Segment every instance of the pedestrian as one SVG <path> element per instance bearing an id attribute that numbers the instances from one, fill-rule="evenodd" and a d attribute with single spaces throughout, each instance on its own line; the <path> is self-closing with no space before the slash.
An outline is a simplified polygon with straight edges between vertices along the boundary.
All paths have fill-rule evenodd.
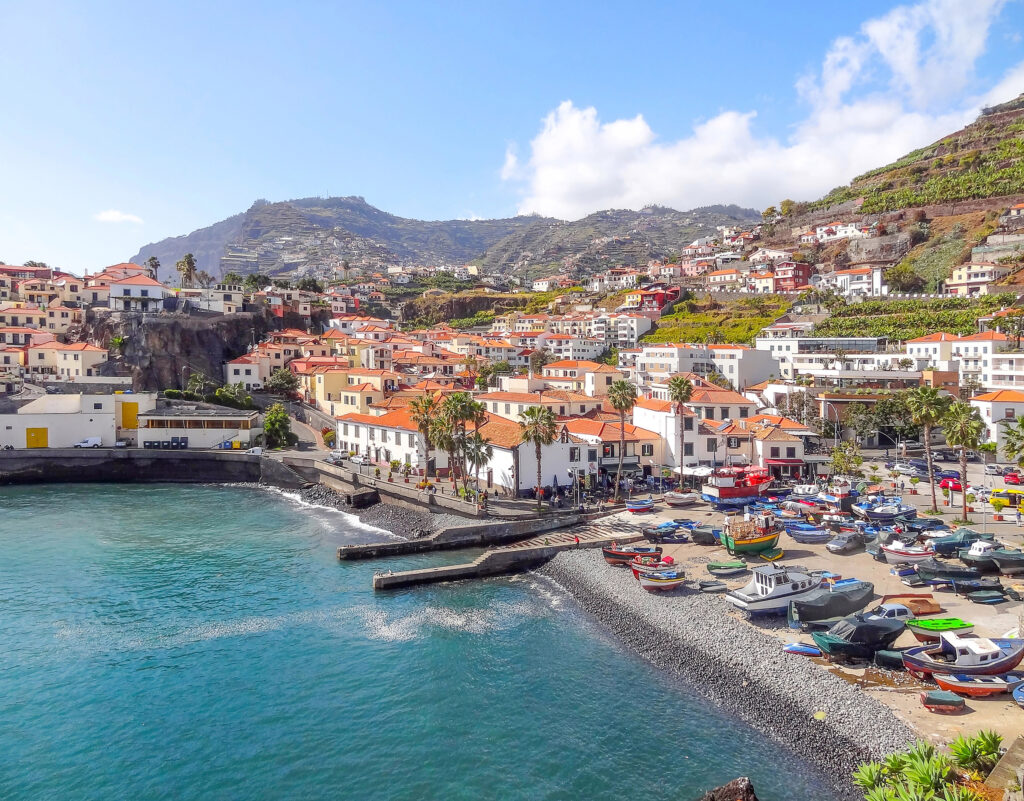
<path id="1" fill-rule="evenodd" d="M 578 535 L 574 535 L 574 543 L 576 547 L 578 547 L 580 543 L 580 539 L 579 539 Z"/>
<path id="2" fill-rule="evenodd" d="M 1018 507 L 1016 510 L 1016 524 L 1018 527 L 1021 526 L 1022 520 L 1022 516 L 1021 509 Z"/>

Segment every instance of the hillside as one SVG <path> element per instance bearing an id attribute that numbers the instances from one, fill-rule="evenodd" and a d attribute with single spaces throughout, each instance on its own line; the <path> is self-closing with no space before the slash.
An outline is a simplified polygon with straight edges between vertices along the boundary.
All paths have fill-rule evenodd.
<path id="1" fill-rule="evenodd" d="M 754 211 L 733 206 L 698 209 L 688 212 L 653 207 L 639 211 L 605 211 L 571 223 L 533 216 L 488 220 L 419 221 L 388 214 L 355 197 L 309 198 L 280 202 L 258 201 L 245 212 L 195 232 L 144 246 L 130 260 L 138 263 L 155 254 L 173 279 L 173 265 L 186 251 L 195 254 L 200 268 L 218 276 L 225 272 L 276 274 L 289 271 L 326 276 L 341 269 L 345 261 L 354 267 L 378 268 L 390 264 L 460 264 L 473 261 L 489 273 L 513 273 L 526 278 L 550 271 L 572 269 L 582 276 L 611 266 L 645 264 L 648 259 L 670 256 L 698 236 L 714 233 L 715 225 L 748 223 L 759 218 Z"/>
<path id="2" fill-rule="evenodd" d="M 968 298 L 948 298 L 928 300 L 872 300 L 841 306 L 833 310 L 830 317 L 817 325 L 813 331 L 816 336 L 846 337 L 859 336 L 886 337 L 893 341 L 904 341 L 940 331 L 960 335 L 967 335 L 977 331 L 977 318 L 1013 304 L 1016 299 L 1015 294 L 1000 294 Z"/>
<path id="3" fill-rule="evenodd" d="M 703 300 L 691 299 L 681 301 L 673 308 L 672 313 L 662 316 L 651 331 L 641 338 L 646 343 L 713 342 L 751 344 L 759 331 L 770 324 L 787 311 L 791 304 L 791 299 L 772 295 L 759 295 L 751 297 L 718 301 L 708 295 Z"/>
<path id="4" fill-rule="evenodd" d="M 617 265 L 644 265 L 651 259 L 665 259 L 678 254 L 681 247 L 699 237 L 714 234 L 716 226 L 733 224 L 743 226 L 760 221 L 760 216 L 752 210 L 733 205 L 705 207 L 685 212 L 654 206 L 637 211 L 611 210 L 597 212 L 577 221 L 570 222 L 539 220 L 502 239 L 475 261 L 488 274 L 512 274 L 533 278 L 552 273 L 566 271 L 578 276 L 586 276 Z"/>
<path id="5" fill-rule="evenodd" d="M 1024 94 L 1016 99 L 984 110 L 976 121 L 928 146 L 912 152 L 892 163 L 857 176 L 849 185 L 836 188 L 820 200 L 805 206 L 808 211 L 837 205 L 863 198 L 862 213 L 879 213 L 912 207 L 1021 194 L 1024 189 Z"/>

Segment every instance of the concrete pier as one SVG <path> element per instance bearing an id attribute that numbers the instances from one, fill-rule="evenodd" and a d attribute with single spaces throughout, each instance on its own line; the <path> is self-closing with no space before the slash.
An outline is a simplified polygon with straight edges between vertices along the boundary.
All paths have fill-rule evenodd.
<path id="1" fill-rule="evenodd" d="M 612 542 L 627 543 L 642 539 L 641 524 L 624 520 L 618 515 L 582 529 L 562 530 L 489 550 L 470 563 L 394 572 L 379 572 L 373 576 L 374 590 L 384 590 L 416 585 L 511 574 L 537 567 L 552 558 L 560 551 L 575 548 L 597 548 Z"/>

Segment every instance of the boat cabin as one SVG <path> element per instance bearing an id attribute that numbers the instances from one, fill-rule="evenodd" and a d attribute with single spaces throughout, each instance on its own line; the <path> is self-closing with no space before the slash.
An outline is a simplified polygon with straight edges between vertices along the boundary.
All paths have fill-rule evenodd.
<path id="1" fill-rule="evenodd" d="M 753 567 L 753 586 L 754 594 L 761 596 L 768 596 L 781 592 L 797 592 L 819 586 L 821 582 L 820 578 L 814 579 L 805 574 L 774 565 Z M 744 591 L 750 590 L 749 586 Z"/>
<path id="2" fill-rule="evenodd" d="M 971 545 L 968 551 L 968 556 L 985 556 L 997 550 L 996 544 L 990 541 L 976 540 Z"/>
<path id="3" fill-rule="evenodd" d="M 944 632 L 940 635 L 945 642 L 946 650 L 955 654 L 955 663 L 960 666 L 980 666 L 992 661 L 999 659 L 1003 656 L 1002 650 L 994 643 L 990 639 L 964 636 L 959 636 L 954 632 Z"/>

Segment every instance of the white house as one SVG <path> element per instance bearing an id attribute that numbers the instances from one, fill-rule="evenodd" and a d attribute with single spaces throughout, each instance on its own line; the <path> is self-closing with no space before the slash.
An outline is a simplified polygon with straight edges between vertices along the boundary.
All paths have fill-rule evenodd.
<path id="1" fill-rule="evenodd" d="M 105 394 L 83 394 L 44 395 L 21 406 L 13 413 L 0 415 L 0 447 L 9 445 L 15 448 L 67 448 L 86 438 L 98 437 L 103 447 L 112 447 L 119 439 L 134 443 L 139 425 L 139 415 L 154 408 L 156 404 L 156 393 Z"/>
<path id="2" fill-rule="evenodd" d="M 141 312 L 160 312 L 163 307 L 163 299 L 173 294 L 168 288 L 159 282 L 145 275 L 139 274 L 129 277 L 121 278 L 111 281 L 109 288 L 109 298 L 108 302 L 110 310 Z"/>
<path id="3" fill-rule="evenodd" d="M 1005 441 L 1005 424 L 1015 422 L 1017 417 L 1024 415 L 1024 392 L 1017 390 L 998 390 L 976 396 L 969 401 L 971 405 L 979 410 L 981 418 L 985 425 L 985 438 L 987 442 L 995 442 L 1001 450 Z"/>

